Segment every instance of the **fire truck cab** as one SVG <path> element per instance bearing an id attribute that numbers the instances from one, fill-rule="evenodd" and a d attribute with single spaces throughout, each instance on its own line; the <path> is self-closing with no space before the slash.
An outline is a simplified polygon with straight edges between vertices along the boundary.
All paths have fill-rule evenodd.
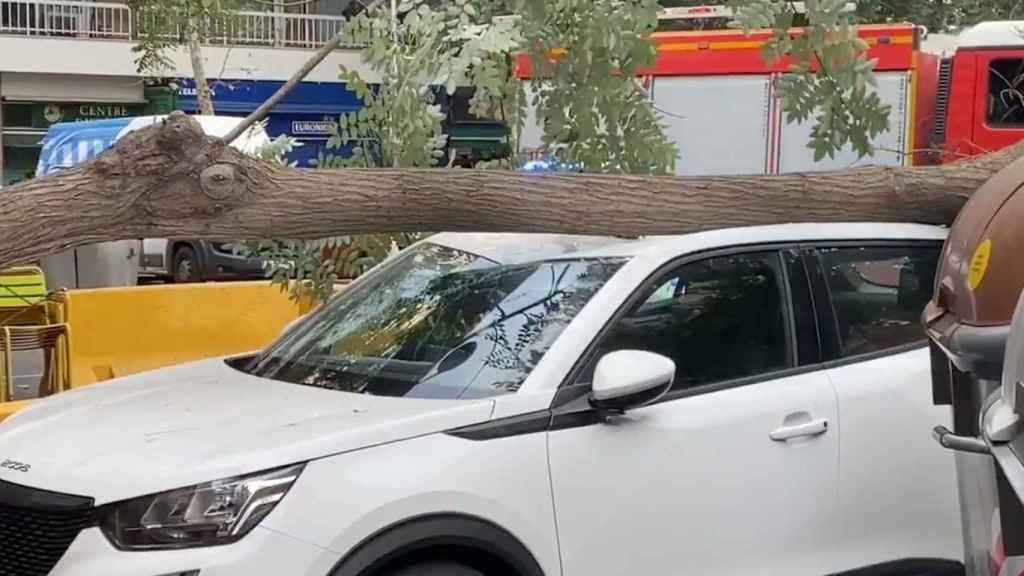
<path id="1" fill-rule="evenodd" d="M 958 48 L 954 55 L 941 61 L 938 76 L 935 122 L 930 144 L 932 148 L 943 150 L 942 161 L 947 162 L 1003 148 L 1024 139 L 1024 22 L 985 22 L 967 30 L 960 36 Z"/>

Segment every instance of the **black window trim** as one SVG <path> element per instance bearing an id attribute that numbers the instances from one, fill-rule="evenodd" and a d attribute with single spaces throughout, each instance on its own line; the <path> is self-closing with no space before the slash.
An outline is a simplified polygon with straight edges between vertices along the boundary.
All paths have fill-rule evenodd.
<path id="1" fill-rule="evenodd" d="M 812 281 L 812 298 L 822 300 L 826 309 L 821 309 L 815 304 L 815 311 L 818 316 L 819 327 L 829 325 L 833 326 L 829 335 L 819 334 L 819 340 L 822 344 L 822 365 L 824 369 L 831 369 L 901 354 L 928 347 L 929 340 L 923 329 L 920 340 L 891 348 L 844 357 L 841 353 L 841 339 L 839 335 L 838 320 L 832 300 L 831 289 L 824 275 L 824 264 L 822 260 L 822 250 L 838 248 L 894 248 L 937 247 L 940 259 L 945 244 L 942 240 L 918 239 L 904 240 L 848 241 L 801 243 L 805 261 L 808 265 L 815 266 L 822 275 L 822 284 L 817 284 Z M 828 357 L 824 344 L 827 338 L 834 343 L 834 357 Z"/>
<path id="2" fill-rule="evenodd" d="M 689 389 L 670 391 L 654 404 L 674 401 L 695 396 L 714 393 L 767 381 L 800 375 L 824 369 L 822 363 L 799 366 L 794 320 L 791 309 L 793 304 L 792 295 L 788 281 L 788 270 L 781 252 L 786 249 L 800 249 L 801 242 L 775 242 L 746 244 L 696 251 L 673 259 L 653 271 L 614 312 L 591 341 L 558 387 L 558 392 L 565 391 L 569 393 L 556 393 L 550 409 L 554 411 L 561 407 L 573 412 L 575 401 L 583 395 L 582 386 L 573 385 L 581 372 L 586 369 L 601 342 L 607 337 L 612 328 L 631 310 L 636 306 L 647 292 L 668 273 L 682 266 L 708 259 L 741 254 L 774 252 L 784 279 L 781 287 L 784 292 L 782 296 L 787 315 L 786 328 L 793 353 L 790 359 L 792 366 L 771 372 L 699 386 Z"/>
<path id="3" fill-rule="evenodd" d="M 888 357 L 897 355 L 920 349 L 929 347 L 929 341 L 926 337 L 921 340 L 891 348 L 857 355 L 823 362 L 822 366 L 826 369 L 832 369 Z"/>
<path id="4" fill-rule="evenodd" d="M 786 286 L 793 318 L 794 350 L 796 355 L 794 365 L 798 367 L 805 366 L 816 366 L 822 364 L 823 354 L 821 336 L 821 328 L 815 306 L 813 285 L 807 263 L 807 256 L 804 250 L 797 244 L 792 247 L 779 250 L 779 254 L 783 261 Z M 799 327 L 796 318 L 796 308 L 800 305 L 809 306 L 811 319 L 814 325 L 814 337 L 815 347 L 812 351 L 813 360 L 805 364 L 801 364 L 799 344 L 800 339 L 797 333 Z M 806 284 L 807 302 L 796 302 L 797 298 L 792 289 L 792 278 L 790 274 L 790 267 L 786 260 L 786 252 L 790 252 L 799 260 L 799 265 L 803 272 L 803 280 Z"/>
<path id="5" fill-rule="evenodd" d="M 782 249 L 774 250 L 780 277 L 781 303 L 783 307 L 783 311 L 787 345 L 788 369 L 800 366 L 799 352 L 798 348 L 799 340 L 797 335 L 796 314 L 794 307 L 792 287 L 790 282 L 789 271 Z"/>
<path id="6" fill-rule="evenodd" d="M 808 281 L 810 286 L 813 308 L 818 328 L 819 354 L 819 360 L 823 362 L 833 361 L 839 358 L 840 347 L 838 323 L 832 303 L 820 256 L 820 251 L 813 247 L 804 245 L 799 248 L 808 274 Z"/>

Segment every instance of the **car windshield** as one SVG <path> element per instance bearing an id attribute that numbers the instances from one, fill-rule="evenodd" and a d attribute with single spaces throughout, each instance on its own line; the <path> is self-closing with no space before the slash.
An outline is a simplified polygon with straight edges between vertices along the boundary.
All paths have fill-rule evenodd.
<path id="1" fill-rule="evenodd" d="M 517 265 L 501 265 L 477 255 L 434 244 L 422 244 L 403 253 L 337 297 L 287 333 L 251 364 L 248 372 L 261 377 L 341 391 L 385 396 L 452 399 L 485 397 L 516 392 L 561 332 L 622 264 L 620 259 L 564 259 Z"/>

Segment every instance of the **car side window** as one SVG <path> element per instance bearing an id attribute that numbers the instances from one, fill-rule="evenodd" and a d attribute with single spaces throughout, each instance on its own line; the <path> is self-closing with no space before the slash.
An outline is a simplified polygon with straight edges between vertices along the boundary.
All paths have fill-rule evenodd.
<path id="1" fill-rule="evenodd" d="M 819 252 L 834 311 L 839 340 L 841 358 L 882 351 L 924 341 L 926 337 L 920 322 L 920 317 L 932 294 L 940 250 L 940 246 L 930 246 L 838 248 L 824 249 Z"/>
<path id="2" fill-rule="evenodd" d="M 579 382 L 589 382 L 596 363 L 603 354 L 618 350 L 630 349 L 654 352 L 675 360 L 677 368 L 674 390 L 683 390 L 784 369 L 792 364 L 790 351 L 780 257 L 776 251 L 723 256 L 686 264 L 667 274 L 653 285 L 637 305 L 611 328 Z"/>

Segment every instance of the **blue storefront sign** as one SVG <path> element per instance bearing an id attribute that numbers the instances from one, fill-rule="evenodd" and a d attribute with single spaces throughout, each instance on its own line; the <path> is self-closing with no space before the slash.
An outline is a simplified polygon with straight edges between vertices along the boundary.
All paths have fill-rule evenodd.
<path id="1" fill-rule="evenodd" d="M 286 134 L 299 140 L 304 145 L 295 149 L 289 156 L 289 160 L 297 163 L 299 167 L 310 167 L 320 152 L 338 154 L 326 149 L 330 123 L 343 113 L 360 110 L 362 104 L 353 92 L 347 90 L 344 83 L 303 82 L 294 88 L 272 111 L 267 120 L 267 131 L 271 138 Z M 248 80 L 221 80 L 210 82 L 215 111 L 219 115 L 244 116 L 252 112 L 278 90 L 285 83 L 278 81 Z M 190 79 L 177 80 L 179 88 L 178 107 L 187 113 L 198 113 L 195 82 Z"/>

